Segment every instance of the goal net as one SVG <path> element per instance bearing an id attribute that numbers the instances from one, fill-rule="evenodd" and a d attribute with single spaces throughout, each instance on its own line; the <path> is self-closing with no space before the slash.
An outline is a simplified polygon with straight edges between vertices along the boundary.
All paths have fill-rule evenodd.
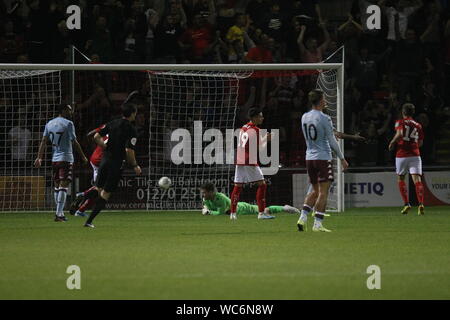
<path id="1" fill-rule="evenodd" d="M 0 71 L 0 205 L 0 211 L 20 210 L 43 210 L 48 208 L 52 195 L 51 175 L 50 148 L 47 148 L 46 159 L 40 169 L 33 169 L 33 161 L 38 151 L 39 144 L 46 121 L 54 116 L 55 109 L 61 101 L 61 84 L 59 71 L 6 71 Z"/>
<path id="2" fill-rule="evenodd" d="M 236 113 L 238 105 L 239 81 L 250 77 L 252 72 L 217 72 L 168 71 L 164 72 L 149 72 L 150 121 L 149 126 L 149 157 L 146 196 L 146 209 L 186 209 L 201 208 L 202 200 L 198 197 L 200 187 L 203 183 L 210 182 L 215 184 L 219 192 L 230 194 L 230 177 L 234 171 L 234 166 L 226 161 L 225 144 L 226 130 L 235 128 Z M 212 142 L 217 148 L 213 163 L 209 164 L 203 152 Z M 173 187 L 167 190 L 158 188 L 158 180 L 164 176 L 170 177 Z M 206 133 L 213 130 L 224 140 L 217 141 Z"/>
<path id="3" fill-rule="evenodd" d="M 91 138 L 86 137 L 87 133 L 120 115 L 120 106 L 127 101 L 137 105 L 138 113 L 135 123 L 138 134 L 136 157 L 143 170 L 142 176 L 136 177 L 131 168 L 125 168 L 118 190 L 107 205 L 108 209 L 137 209 L 160 210 L 195 209 L 202 207 L 199 186 L 206 182 L 213 182 L 219 191 L 229 195 L 234 176 L 234 156 L 237 138 L 226 134 L 234 133 L 248 121 L 246 115 L 250 107 L 259 105 L 264 115 L 263 129 L 279 131 L 279 169 L 277 174 L 266 177 L 269 185 L 267 204 L 298 204 L 306 194 L 299 193 L 292 177 L 300 173 L 306 182 L 305 169 L 305 145 L 300 126 L 301 115 L 308 110 L 307 93 L 317 87 L 324 91 L 329 113 L 338 129 L 342 127 L 342 99 L 339 72 L 342 64 L 294 65 L 282 65 L 267 67 L 260 65 L 185 65 L 92 65 L 73 65 L 74 75 L 68 66 L 51 66 L 51 70 L 28 71 L 0 65 L 0 162 L 0 211 L 50 210 L 54 208 L 51 160 L 51 146 L 46 147 L 46 159 L 40 169 L 33 168 L 45 123 L 55 117 L 58 104 L 74 102 L 74 122 L 78 139 L 88 157 L 96 147 Z M 71 195 L 91 187 L 92 170 L 79 164 L 76 153 Z M 330 192 L 330 210 L 343 211 L 343 182 L 341 173 L 335 172 L 337 179 Z M 242 193 L 242 201 L 254 202 L 256 188 L 250 184 Z M 172 187 L 167 190 L 160 189 L 156 183 L 163 175 L 172 179 Z M 231 139 L 236 142 L 230 150 L 226 143 Z M 212 155 L 212 163 L 206 154 Z"/>
<path id="4" fill-rule="evenodd" d="M 339 101 L 341 93 L 338 89 L 337 80 L 337 70 L 325 70 L 320 72 L 317 79 L 317 88 L 324 92 L 324 96 L 327 107 L 325 112 L 332 118 L 335 130 L 339 127 L 341 129 L 342 122 L 340 119 Z M 333 155 L 334 180 L 330 187 L 327 208 L 328 211 L 343 211 L 343 194 L 341 190 L 342 184 L 343 174 L 340 170 L 340 164 L 336 157 Z M 344 145 L 341 141 L 339 144 L 342 151 Z"/>

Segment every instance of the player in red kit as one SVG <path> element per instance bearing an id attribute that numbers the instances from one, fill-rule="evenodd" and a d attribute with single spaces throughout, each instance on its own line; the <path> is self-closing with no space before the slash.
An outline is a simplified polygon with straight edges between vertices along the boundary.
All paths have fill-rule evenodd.
<path id="1" fill-rule="evenodd" d="M 411 175 L 415 186 L 417 198 L 419 203 L 418 212 L 419 216 L 424 214 L 424 188 L 421 180 L 422 170 L 422 163 L 419 148 L 422 146 L 424 137 L 423 133 L 422 126 L 412 118 L 415 111 L 414 105 L 410 103 L 407 103 L 402 106 L 402 119 L 396 121 L 395 126 L 396 133 L 389 145 L 389 150 L 392 150 L 397 144 L 396 161 L 396 172 L 398 176 L 398 183 L 400 192 L 404 202 L 404 207 L 401 212 L 403 214 L 407 214 L 411 207 L 408 198 L 408 193 L 405 181 L 405 175 L 409 172 Z"/>
<path id="2" fill-rule="evenodd" d="M 86 216 L 85 211 L 91 208 L 95 203 L 95 199 L 84 199 L 85 194 L 96 187 L 93 186 L 85 191 L 77 194 L 75 199 L 72 203 L 69 211 L 71 215 L 80 216 Z M 97 177 L 98 169 L 102 160 L 104 151 L 103 148 L 97 145 L 96 149 L 95 149 L 90 158 L 90 163 L 93 169 L 93 178 L 92 183 L 93 185 Z M 91 137 L 97 133 L 106 126 L 104 125 L 89 132 L 87 136 Z M 103 139 L 106 145 L 108 139 L 108 134 Z"/>
<path id="3" fill-rule="evenodd" d="M 250 183 L 256 183 L 258 187 L 256 197 L 259 212 L 258 219 L 273 219 L 274 217 L 269 215 L 264 212 L 266 206 L 265 199 L 267 186 L 261 169 L 258 163 L 258 151 L 260 147 L 264 147 L 271 137 L 270 134 L 260 138 L 259 128 L 258 126 L 262 124 L 264 119 L 262 112 L 256 108 L 250 108 L 248 112 L 248 117 L 250 121 L 242 127 L 239 134 L 237 151 L 236 168 L 234 182 L 234 187 L 231 196 L 230 220 L 237 220 L 236 214 L 237 206 L 243 185 Z"/>

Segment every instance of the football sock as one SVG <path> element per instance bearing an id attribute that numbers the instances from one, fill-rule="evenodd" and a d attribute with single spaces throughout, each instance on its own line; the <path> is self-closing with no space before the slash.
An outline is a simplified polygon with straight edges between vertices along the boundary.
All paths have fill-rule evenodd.
<path id="1" fill-rule="evenodd" d="M 260 214 L 263 214 L 266 206 L 266 195 L 267 185 L 265 184 L 263 184 L 258 187 L 256 195 L 256 199 L 258 207 L 258 210 Z"/>
<path id="2" fill-rule="evenodd" d="M 234 186 L 231 196 L 231 213 L 236 213 L 237 206 L 242 188 L 237 186 Z"/>
<path id="3" fill-rule="evenodd" d="M 405 204 L 406 205 L 410 204 L 409 203 L 408 198 L 408 194 L 406 184 L 404 180 L 399 180 L 398 183 L 399 188 L 400 192 L 400 193 Z"/>
<path id="4" fill-rule="evenodd" d="M 314 216 L 314 225 L 315 227 L 319 227 L 322 226 L 322 222 L 324 218 L 324 213 L 323 213 L 316 211 L 315 215 Z"/>
<path id="5" fill-rule="evenodd" d="M 415 183 L 415 185 L 416 193 L 419 204 L 423 204 L 424 198 L 424 190 L 423 185 L 421 181 L 419 181 Z"/>
<path id="6" fill-rule="evenodd" d="M 58 203 L 58 198 L 59 188 L 54 188 L 54 199 L 56 206 Z"/>
<path id="7" fill-rule="evenodd" d="M 302 210 L 301 209 L 301 214 L 300 218 L 304 221 L 308 220 L 307 219 L 308 214 L 312 211 L 312 209 L 309 205 L 305 204 L 304 203 Z"/>
<path id="8" fill-rule="evenodd" d="M 59 191 L 57 198 L 57 207 L 56 212 L 57 216 L 64 216 L 64 212 L 63 212 L 65 205 L 67 194 L 67 188 L 60 188 Z"/>
<path id="9" fill-rule="evenodd" d="M 96 202 L 91 214 L 86 222 L 87 224 L 91 224 L 94 219 L 101 211 L 105 207 L 106 203 L 106 201 L 104 198 L 100 197 L 99 197 Z"/>
<path id="10" fill-rule="evenodd" d="M 95 203 L 96 199 L 88 199 L 79 207 L 78 211 L 83 213 L 87 210 L 91 208 Z"/>
<path id="11" fill-rule="evenodd" d="M 86 194 L 92 190 L 96 189 L 95 188 L 95 186 L 92 186 L 92 187 L 80 193 L 81 195 L 86 196 Z"/>

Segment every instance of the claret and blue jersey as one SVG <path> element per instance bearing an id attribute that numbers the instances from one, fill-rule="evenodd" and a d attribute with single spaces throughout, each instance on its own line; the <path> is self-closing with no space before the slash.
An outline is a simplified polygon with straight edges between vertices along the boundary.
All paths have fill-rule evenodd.
<path id="1" fill-rule="evenodd" d="M 338 158 L 342 159 L 344 158 L 334 135 L 333 125 L 330 117 L 321 111 L 313 109 L 302 116 L 302 129 L 307 145 L 306 160 L 331 160 L 332 158 L 331 150 L 333 149 Z"/>
<path id="2" fill-rule="evenodd" d="M 56 117 L 48 122 L 45 127 L 43 136 L 47 137 L 52 144 L 52 162 L 61 162 L 63 161 L 73 163 L 74 159 L 72 147 L 72 143 L 76 138 L 75 130 L 73 122 L 65 118 L 61 117 Z"/>

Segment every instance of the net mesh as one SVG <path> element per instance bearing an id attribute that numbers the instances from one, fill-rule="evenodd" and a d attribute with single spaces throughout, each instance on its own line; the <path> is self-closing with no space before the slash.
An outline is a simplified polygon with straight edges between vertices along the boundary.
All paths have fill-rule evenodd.
<path id="1" fill-rule="evenodd" d="M 203 140 L 203 132 L 209 129 L 219 130 L 222 134 L 226 135 L 226 130 L 235 127 L 236 110 L 238 102 L 239 80 L 247 77 L 252 73 L 219 73 L 209 74 L 205 72 L 194 73 L 190 72 L 150 72 L 149 76 L 150 96 L 149 151 L 149 159 L 147 187 L 147 209 L 189 209 L 201 207 L 201 200 L 198 196 L 198 188 L 205 182 L 213 182 L 221 193 L 229 194 L 230 178 L 234 166 L 227 163 L 207 165 L 196 154 L 203 158 L 203 150 L 209 142 Z M 179 143 L 184 144 L 185 150 L 189 150 L 190 163 L 175 164 L 172 158 L 172 150 Z M 192 139 L 188 141 L 181 140 L 173 141 L 172 136 L 175 130 L 186 130 Z M 158 188 L 157 183 L 161 176 L 168 176 L 172 181 L 172 188 L 165 190 Z"/>
<path id="2" fill-rule="evenodd" d="M 228 163 L 209 165 L 202 162 L 196 164 L 194 154 L 201 154 L 211 142 L 204 134 L 207 129 L 217 129 L 225 139 L 227 129 L 238 129 L 247 122 L 246 115 L 250 106 L 259 106 L 263 111 L 265 120 L 261 127 L 268 129 L 280 128 L 280 162 L 283 167 L 276 176 L 266 176 L 269 186 L 267 204 L 293 204 L 293 194 L 290 176 L 294 172 L 304 172 L 305 144 L 301 135 L 300 120 L 302 114 L 307 111 L 307 92 L 317 86 L 324 91 L 330 113 L 336 125 L 339 96 L 336 83 L 336 70 L 249 71 L 145 71 L 75 71 L 74 84 L 75 97 L 71 96 L 71 72 L 6 70 L 0 72 L 0 211 L 23 210 L 49 210 L 54 208 L 50 146 L 46 147 L 46 158 L 40 170 L 33 167 L 33 161 L 37 154 L 45 123 L 54 118 L 57 105 L 62 102 L 75 102 L 74 122 L 78 139 L 85 153 L 89 158 L 95 148 L 95 143 L 85 135 L 90 131 L 115 118 L 120 116 L 120 107 L 126 100 L 135 103 L 139 110 L 135 124 L 138 132 L 137 159 L 143 170 L 143 175 L 137 178 L 131 168 L 125 169 L 118 191 L 107 205 L 107 209 L 196 209 L 202 207 L 198 186 L 207 181 L 215 183 L 219 191 L 229 195 L 234 175 L 234 165 Z M 172 133 L 180 128 L 191 134 L 191 164 L 173 164 L 170 153 L 181 142 L 171 140 Z M 88 189 L 92 182 L 92 168 L 80 166 L 75 154 L 73 191 L 78 192 Z M 156 184 L 163 175 L 172 178 L 173 186 L 168 190 L 161 190 Z M 242 201 L 255 202 L 255 187 L 249 186 L 242 194 Z M 332 187 L 330 198 L 330 209 L 336 208 L 337 198 Z"/>
<path id="3" fill-rule="evenodd" d="M 337 83 L 337 70 L 324 70 L 319 73 L 317 79 L 317 88 L 323 91 L 327 107 L 326 112 L 331 118 L 336 129 L 338 125 L 338 95 L 339 93 Z M 338 166 L 336 157 L 333 155 L 334 180 L 330 187 L 328 200 L 327 205 L 327 211 L 338 211 L 338 181 L 337 176 L 343 174 L 337 171 Z M 342 143 L 341 146 L 342 149 Z"/>
<path id="4" fill-rule="evenodd" d="M 4 211 L 15 210 L 41 210 L 53 207 L 51 186 L 51 161 L 44 161 L 42 167 L 38 169 L 33 168 L 33 161 L 37 153 L 45 123 L 54 116 L 56 107 L 61 101 L 61 89 L 60 72 L 44 71 L 0 71 L 0 167 L 0 210 Z M 51 148 L 47 147 L 45 156 L 46 160 L 50 160 Z"/>

